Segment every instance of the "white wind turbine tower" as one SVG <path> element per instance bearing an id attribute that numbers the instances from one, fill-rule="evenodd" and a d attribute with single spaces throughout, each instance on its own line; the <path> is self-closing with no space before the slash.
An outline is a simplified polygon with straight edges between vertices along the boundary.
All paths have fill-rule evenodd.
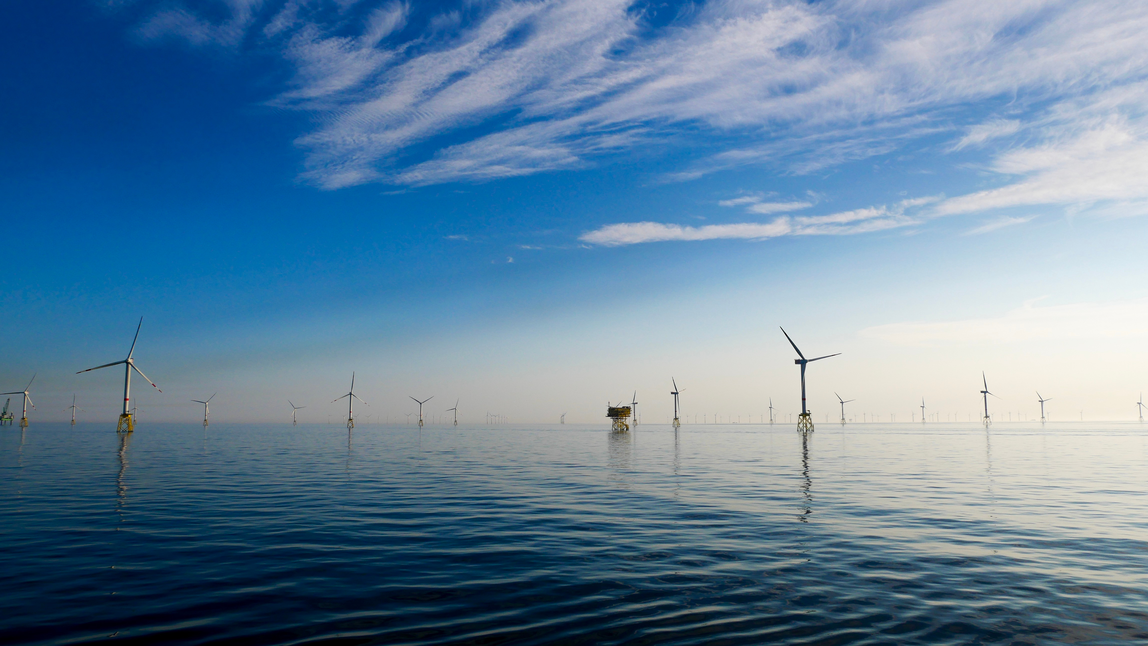
<path id="1" fill-rule="evenodd" d="M 449 412 L 453 412 L 453 425 L 456 426 L 458 425 L 457 418 L 457 406 L 460 400 L 456 399 L 456 403 L 454 407 L 446 410 Z"/>
<path id="2" fill-rule="evenodd" d="M 924 398 L 922 396 L 922 402 L 920 406 L 920 407 L 922 411 L 922 423 L 924 424 L 926 421 L 925 413 L 926 409 L 925 402 Z"/>
<path id="3" fill-rule="evenodd" d="M 433 399 L 433 396 L 429 397 L 425 400 L 420 401 L 412 396 L 408 396 L 419 404 L 419 412 L 418 425 L 421 429 L 424 425 L 423 414 L 423 405 Z"/>
<path id="4" fill-rule="evenodd" d="M 349 431 L 354 428 L 353 411 L 353 400 L 357 399 L 366 406 L 366 403 L 354 393 L 355 372 L 353 372 L 350 392 L 330 402 L 334 403 L 344 398 L 348 398 L 348 404 L 347 427 Z"/>
<path id="5" fill-rule="evenodd" d="M 680 427 L 679 414 L 679 394 L 685 389 L 680 389 L 676 386 L 676 382 L 672 377 L 672 382 L 674 389 L 669 393 L 673 396 L 674 414 L 672 425 L 675 429 Z"/>
<path id="6" fill-rule="evenodd" d="M 565 417 L 567 413 L 565 412 L 560 415 L 560 424 L 565 424 Z"/>
<path id="7" fill-rule="evenodd" d="M 217 393 L 213 393 L 213 395 L 206 400 L 190 400 L 195 403 L 200 403 L 204 405 L 204 413 L 203 426 L 205 427 L 209 426 L 209 422 L 208 418 L 209 414 L 209 403 Z"/>
<path id="8" fill-rule="evenodd" d="M 844 412 L 844 404 L 849 403 L 855 401 L 854 399 L 848 400 L 843 400 L 835 391 L 834 395 L 835 394 L 839 400 L 841 407 L 841 418 L 840 422 L 843 427 L 846 423 L 846 420 Z"/>
<path id="9" fill-rule="evenodd" d="M 785 336 L 800 358 L 795 360 L 795 364 L 800 364 L 802 401 L 802 412 L 799 418 L 798 427 L 798 431 L 811 432 L 815 429 L 807 408 L 805 372 L 808 363 L 826 358 L 840 355 L 842 353 L 836 353 L 807 360 L 796 345 L 784 330 L 785 329 L 781 328 Z"/>
<path id="10" fill-rule="evenodd" d="M 306 408 L 306 406 L 295 406 L 289 399 L 288 401 L 292 408 L 292 420 L 293 426 L 297 425 L 297 420 L 296 411 L 302 409 Z"/>
<path id="11" fill-rule="evenodd" d="M 1041 416 L 1040 420 L 1043 424 L 1046 420 L 1044 408 L 1044 403 L 1051 400 L 1043 398 L 1037 390 L 1036 392 L 1041 409 Z M 987 390 L 987 384 L 986 387 Z"/>
<path id="12" fill-rule="evenodd" d="M 638 403 L 636 400 L 636 389 L 633 394 L 631 403 L 632 409 L 632 420 L 635 427 L 638 425 L 637 408 Z"/>
<path id="13" fill-rule="evenodd" d="M 992 395 L 997 398 L 997 396 L 989 391 L 987 387 L 987 379 L 982 371 L 982 377 L 984 386 L 984 390 L 980 391 L 984 399 L 984 414 L 982 421 L 986 429 L 991 423 L 991 419 L 987 407 L 987 396 Z"/>
<path id="14" fill-rule="evenodd" d="M 122 412 L 117 425 L 117 432 L 122 431 L 130 432 L 134 431 L 134 416 L 129 405 L 131 371 L 134 370 L 154 387 L 157 391 L 162 392 L 155 383 L 150 381 L 134 363 L 133 358 L 134 351 L 142 323 L 142 316 L 141 318 L 128 355 L 125 360 L 114 362 L 78 372 L 75 374 L 96 370 L 121 364 L 125 365 L 124 395 Z"/>
<path id="15" fill-rule="evenodd" d="M 76 405 L 76 396 L 74 393 L 73 398 L 73 402 L 71 406 L 67 407 L 62 410 L 71 410 L 71 425 L 74 426 L 76 422 L 76 410 L 80 410 Z"/>
<path id="16" fill-rule="evenodd" d="M 773 425 L 774 423 L 774 408 L 772 405 L 772 400 L 770 397 L 769 402 L 769 414 L 770 424 Z"/>
<path id="17" fill-rule="evenodd" d="M 1139 412 L 1139 420 L 1141 423 L 1144 421 L 1143 410 L 1145 406 L 1143 402 L 1142 392 L 1140 398 L 1137 403 Z"/>

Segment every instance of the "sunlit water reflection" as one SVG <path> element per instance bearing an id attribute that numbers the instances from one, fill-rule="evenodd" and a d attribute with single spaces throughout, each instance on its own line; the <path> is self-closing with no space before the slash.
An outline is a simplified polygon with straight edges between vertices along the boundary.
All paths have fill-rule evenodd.
<path id="1" fill-rule="evenodd" d="M 59 643 L 107 639 L 196 642 L 293 643 L 332 640 L 348 643 L 645 643 L 1127 643 L 1148 640 L 1147 428 L 1137 425 L 968 425 L 824 425 L 807 439 L 788 426 L 642 426 L 627 435 L 573 426 L 504 429 L 364 426 L 353 431 L 323 426 L 141 425 L 128 437 L 102 425 L 35 424 L 25 432 L 5 427 L 0 432 L 0 642 Z"/>

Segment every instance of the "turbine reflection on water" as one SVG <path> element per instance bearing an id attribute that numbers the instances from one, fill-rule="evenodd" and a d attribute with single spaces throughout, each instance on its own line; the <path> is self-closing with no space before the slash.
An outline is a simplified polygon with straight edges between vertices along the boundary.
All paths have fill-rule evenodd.
<path id="1" fill-rule="evenodd" d="M 802 440 L 802 471 L 803 481 L 801 486 L 804 508 L 804 512 L 798 515 L 798 520 L 804 523 L 808 522 L 809 517 L 812 512 L 812 499 L 811 489 L 812 483 L 809 464 L 809 443 L 812 433 L 808 432 L 801 432 Z"/>

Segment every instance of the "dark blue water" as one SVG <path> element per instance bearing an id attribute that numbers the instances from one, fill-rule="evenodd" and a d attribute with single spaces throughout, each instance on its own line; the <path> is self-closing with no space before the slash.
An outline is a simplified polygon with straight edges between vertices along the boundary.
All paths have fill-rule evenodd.
<path id="1" fill-rule="evenodd" d="M 151 425 L 144 422 L 128 437 L 105 425 L 53 425 L 0 429 L 0 640 L 6 643 L 181 642 L 392 644 L 456 643 L 887 644 L 1071 643 L 1120 644 L 1148 641 L 1148 431 L 1137 425 L 1012 427 L 876 425 L 823 426 L 806 442 L 788 426 L 641 427 L 630 435 L 570 426 L 530 429 L 361 427 L 352 436 L 332 427 Z"/>

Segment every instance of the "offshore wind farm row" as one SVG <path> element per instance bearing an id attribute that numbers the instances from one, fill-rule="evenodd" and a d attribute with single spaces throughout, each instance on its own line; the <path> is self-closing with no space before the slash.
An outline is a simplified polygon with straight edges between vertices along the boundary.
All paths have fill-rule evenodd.
<path id="1" fill-rule="evenodd" d="M 124 379 L 122 409 L 117 421 L 117 432 L 134 432 L 138 410 L 131 405 L 131 379 L 133 370 L 161 394 L 163 390 L 148 378 L 135 363 L 134 355 L 143 321 L 141 316 L 127 358 L 78 371 L 76 375 L 117 366 L 124 365 Z M 812 432 L 815 427 L 812 414 L 808 407 L 806 375 L 809 363 L 842 355 L 834 353 L 808 359 L 786 331 L 781 327 L 782 333 L 798 356 L 793 360 L 800 370 L 801 411 L 797 418 L 797 431 Z M 640 424 L 636 389 L 628 403 L 607 404 L 607 414 L 613 431 L 624 432 Z M 356 373 L 352 372 L 349 392 L 331 400 L 331 404 L 346 400 L 346 415 L 339 421 L 350 430 L 356 426 L 354 403 L 368 404 L 355 392 Z M 35 408 L 30 390 L 37 377 L 35 373 L 23 390 L 0 393 L 0 396 L 20 395 L 20 427 L 28 427 L 28 407 Z M 988 428 L 997 418 L 989 407 L 989 397 L 1000 398 L 989 390 L 986 373 L 982 372 L 982 413 L 979 422 Z M 673 416 L 668 422 L 675 429 L 680 428 L 683 417 L 689 422 L 689 416 L 682 413 L 679 396 L 686 390 L 678 386 L 675 378 L 671 376 Z M 910 423 L 941 422 L 940 413 L 928 414 L 925 397 L 921 398 L 919 419 L 915 412 L 911 414 Z M 425 406 L 433 399 L 433 395 L 424 399 L 408 396 L 417 406 L 416 425 L 421 428 L 428 424 Z M 857 416 L 847 417 L 845 406 L 858 400 L 844 398 L 834 390 L 840 409 L 840 424 L 857 423 Z M 201 404 L 203 408 L 202 424 L 206 428 L 210 423 L 210 404 L 218 392 L 203 399 L 190 399 L 191 403 Z M 0 426 L 13 424 L 15 417 L 10 396 L 0 412 Z M 711 423 L 709 413 L 694 413 L 693 424 L 722 424 L 721 415 L 714 412 Z M 764 413 L 759 415 L 759 423 L 778 424 L 778 416 L 771 396 L 768 401 L 768 422 Z M 1040 410 L 1039 422 L 1049 421 L 1044 406 L 1053 399 L 1043 397 L 1039 391 L 1035 391 Z M 509 421 L 506 415 L 486 412 L 486 424 L 501 424 Z M 308 406 L 297 406 L 289 399 L 292 426 L 299 423 L 298 412 Z M 62 410 L 71 412 L 71 424 L 76 425 L 78 407 L 74 393 L 71 404 Z M 451 414 L 451 425 L 458 426 L 458 406 L 461 399 L 456 399 L 454 406 L 443 411 Z M 862 413 L 861 423 L 881 421 L 879 414 Z M 1142 393 L 1136 403 L 1139 421 L 1143 422 L 1144 405 Z M 726 415 L 725 424 L 743 424 L 740 415 Z M 944 422 L 959 422 L 958 414 L 950 412 L 945 414 Z M 896 423 L 896 413 L 889 412 L 887 422 Z M 567 412 L 558 415 L 559 424 L 565 424 Z M 1022 412 L 1017 411 L 1017 422 L 1028 420 Z M 753 414 L 748 414 L 745 423 L 753 424 Z M 405 413 L 409 425 L 413 413 Z M 1008 420 L 1012 421 L 1012 411 L 1007 411 Z M 973 422 L 971 413 L 966 421 Z M 830 422 L 827 413 L 824 421 Z M 792 414 L 787 419 L 792 423 Z"/>

